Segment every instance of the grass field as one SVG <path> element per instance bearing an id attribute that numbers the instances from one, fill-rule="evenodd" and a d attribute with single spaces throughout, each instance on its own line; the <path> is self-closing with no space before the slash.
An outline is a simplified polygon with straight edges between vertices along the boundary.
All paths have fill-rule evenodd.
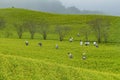
<path id="1" fill-rule="evenodd" d="M 65 41 L 61 42 L 56 40 L 37 40 L 39 39 L 33 40 L 28 40 L 30 44 L 28 45 L 30 46 L 25 46 L 25 39 L 7 39 L 1 38 L 0 41 L 0 57 L 1 55 L 0 62 L 1 67 L 0 74 L 0 79 L 3 80 L 29 80 L 119 80 L 120 78 L 120 74 L 119 76 L 120 70 L 120 61 L 119 63 L 120 57 L 119 59 L 120 55 L 119 44 L 101 44 L 100 43 L 99 48 L 94 47 L 92 43 L 91 42 L 90 46 L 80 46 L 79 41 L 75 41 L 71 43 L 69 41 Z M 86 60 L 82 60 L 82 53 L 85 52 L 86 54 L 87 58 Z M 66 53 L 71 52 L 73 55 L 73 59 L 69 59 L 68 54 Z M 38 42 L 42 42 L 43 46 L 41 48 L 38 44 Z M 57 44 L 59 45 L 59 49 L 57 49 L 56 51 L 55 46 Z"/>
<path id="2" fill-rule="evenodd" d="M 22 9 L 14 8 L 10 8 L 6 9 L 0 9 L 0 17 L 4 18 L 6 22 L 6 26 L 4 29 L 0 29 L 0 80 L 120 80 L 120 35 L 119 37 L 120 31 L 120 17 L 118 16 L 95 15 L 75 15 L 53 14 Z M 111 20 L 110 25 L 111 23 L 109 32 L 108 43 L 103 43 L 99 44 L 99 48 L 97 48 L 92 44 L 93 42 L 88 46 L 82 45 L 84 46 L 80 46 L 80 39 L 84 41 L 85 41 L 85 36 L 83 36 L 77 37 L 76 33 L 77 34 L 82 25 L 83 24 L 90 20 L 97 18 L 102 18 Z M 25 31 L 23 34 L 22 39 L 18 39 L 17 33 L 14 26 L 12 25 L 15 23 L 20 23 L 20 24 L 26 21 L 27 20 L 31 19 L 36 22 L 39 22 L 43 17 L 47 20 L 50 26 L 50 29 L 48 35 L 47 40 L 43 40 L 42 36 L 37 32 L 34 39 L 30 39 L 30 35 L 28 31 Z M 54 31 L 57 24 L 60 25 L 66 25 L 70 27 L 71 31 L 66 35 L 64 40 L 60 43 L 58 34 Z M 97 40 L 95 36 L 96 35 L 90 34 L 89 39 L 90 41 L 97 41 Z M 84 53 L 86 53 L 87 60 L 82 60 L 82 55 Z M 74 38 L 74 41 L 70 43 L 68 40 L 71 36 Z M 72 53 L 73 57 L 71 60 L 68 56 L 68 52 Z M 25 42 L 27 39 L 29 42 L 29 46 L 25 46 Z M 42 41 L 43 46 L 41 47 L 37 44 Z M 11 33 L 10 34 L 9 38 L 5 38 L 7 33 Z M 60 49 L 55 48 L 56 44 L 58 44 L 59 48 Z"/>

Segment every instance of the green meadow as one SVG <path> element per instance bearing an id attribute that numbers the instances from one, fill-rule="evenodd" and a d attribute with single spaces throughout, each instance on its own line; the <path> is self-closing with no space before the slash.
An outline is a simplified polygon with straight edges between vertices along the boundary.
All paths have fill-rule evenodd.
<path id="1" fill-rule="evenodd" d="M 98 15 L 69 15 L 53 14 L 47 13 L 28 10 L 22 9 L 13 9 L 7 8 L 9 9 L 0 9 L 0 15 L 2 18 L 3 16 L 6 21 L 6 28 L 0 31 L 0 62 L 0 80 L 120 80 L 120 43 L 119 45 L 120 39 L 120 35 L 119 37 L 120 29 L 119 25 L 120 18 L 116 16 Z M 83 23 L 97 17 L 104 17 L 110 20 L 111 20 L 110 32 L 109 35 L 108 42 L 106 43 L 103 42 L 99 44 L 99 47 L 97 48 L 93 45 L 93 41 L 97 39 L 91 34 L 89 38 L 90 40 L 90 45 L 88 46 L 83 45 L 82 47 L 80 44 L 80 39 L 84 40 L 84 36 L 80 37 L 76 36 L 78 28 L 81 27 L 81 23 Z M 24 22 L 25 20 L 32 19 L 36 21 L 38 23 L 41 17 L 43 17 L 47 18 L 48 22 L 50 25 L 50 32 L 47 37 L 47 40 L 43 40 L 42 36 L 38 33 L 36 33 L 34 39 L 30 39 L 30 35 L 28 31 L 24 32 L 22 38 L 23 39 L 18 39 L 17 33 L 14 27 L 13 28 L 13 23 L 17 22 L 20 23 Z M 54 31 L 54 27 L 56 24 L 63 25 L 67 25 L 71 27 L 72 29 L 69 34 L 66 35 L 63 41 L 59 41 L 59 36 Z M 73 57 L 71 60 L 68 56 L 68 52 L 72 52 Z M 86 52 L 86 60 L 82 60 L 82 54 Z M 69 37 L 71 36 L 74 38 L 74 42 L 69 42 Z M 6 37 L 6 32 L 10 31 L 11 35 L 7 38 Z M 27 47 L 25 44 L 26 39 L 27 40 L 29 41 L 29 45 Z M 55 48 L 56 44 L 58 44 L 59 48 L 57 49 Z M 40 41 L 42 44 L 42 46 L 37 45 Z"/>
<path id="2" fill-rule="evenodd" d="M 91 46 L 80 46 L 79 41 L 77 41 L 70 43 L 69 41 L 59 42 L 61 41 L 49 40 L 45 40 L 47 41 L 41 40 L 29 40 L 29 46 L 26 46 L 24 42 L 26 41 L 23 38 L 22 40 L 18 39 L 0 39 L 0 57 L 1 55 L 0 62 L 1 66 L 0 71 L 0 76 L 1 80 L 22 80 L 20 79 L 27 80 L 47 80 L 45 79 L 54 80 L 52 79 L 59 80 L 119 80 L 120 78 L 120 74 L 119 76 L 120 70 L 119 71 L 120 65 L 119 67 L 120 63 L 119 61 L 120 59 L 120 52 L 119 48 L 120 45 L 112 44 L 100 44 L 98 49 L 92 44 L 89 45 Z M 86 60 L 82 60 L 82 53 L 85 52 L 86 52 L 87 58 Z M 73 59 L 69 59 L 68 54 L 66 53 L 71 52 L 73 55 Z M 42 42 L 43 44 L 43 46 L 41 48 L 38 44 L 38 42 Z M 56 42 L 59 46 L 59 49 L 55 49 Z"/>

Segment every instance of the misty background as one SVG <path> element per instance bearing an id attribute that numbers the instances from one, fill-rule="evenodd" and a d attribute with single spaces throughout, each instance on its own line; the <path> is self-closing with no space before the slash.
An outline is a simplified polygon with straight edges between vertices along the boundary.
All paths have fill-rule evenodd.
<path id="1" fill-rule="evenodd" d="M 120 1 L 118 0 L 0 0 L 0 8 L 9 8 L 13 6 L 13 7 L 18 8 L 23 8 L 28 9 L 41 11 L 54 13 L 69 14 L 103 14 L 112 15 L 116 15 L 120 16 L 120 8 L 119 10 L 120 4 L 119 6 Z"/>

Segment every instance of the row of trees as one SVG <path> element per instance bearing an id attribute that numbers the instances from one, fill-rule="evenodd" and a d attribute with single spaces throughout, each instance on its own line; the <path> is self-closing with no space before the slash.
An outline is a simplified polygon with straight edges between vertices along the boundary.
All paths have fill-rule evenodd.
<path id="1" fill-rule="evenodd" d="M 100 43 L 102 38 L 104 38 L 104 40 L 106 43 L 108 38 L 110 26 L 110 22 L 108 19 L 98 18 L 97 18 L 89 21 L 87 21 L 80 26 L 79 28 L 80 30 L 78 31 L 79 33 L 84 35 L 85 36 L 85 40 L 88 41 L 89 39 L 89 35 L 92 33 L 94 33 L 99 43 Z M 48 39 L 47 38 L 47 35 L 49 31 L 50 33 L 49 28 L 50 24 L 47 23 L 49 22 L 45 19 L 42 19 L 38 22 L 31 20 L 27 20 L 24 22 L 18 23 L 16 22 L 12 25 L 14 26 L 18 36 L 21 40 L 22 36 L 22 34 L 27 31 L 29 31 L 30 35 L 31 35 L 31 39 L 33 39 L 36 32 L 38 32 L 42 35 L 44 40 Z M 64 25 L 56 25 L 55 27 L 55 31 L 57 32 L 59 36 L 59 40 L 62 41 L 66 35 L 70 32 L 71 29 L 72 31 L 71 27 Z M 6 23 L 4 19 L 2 18 L 0 18 L 0 29 L 3 29 L 5 27 L 5 23 Z"/>
<path id="2" fill-rule="evenodd" d="M 108 37 L 110 33 L 108 32 L 110 32 L 110 28 L 111 24 L 109 19 L 99 18 L 95 18 L 97 19 L 91 20 L 85 23 L 89 26 L 86 26 L 84 27 L 85 31 L 84 29 L 85 33 L 84 31 L 86 38 L 86 40 L 88 40 L 88 36 L 92 31 L 94 33 L 96 37 L 98 42 L 101 43 L 101 39 L 103 38 L 105 43 L 106 42 L 108 41 Z M 91 27 L 91 28 L 90 29 L 90 27 Z"/>
<path id="3" fill-rule="evenodd" d="M 17 34 L 20 39 L 22 38 L 22 34 L 26 31 L 30 31 L 29 32 L 31 36 L 31 39 L 34 39 L 34 36 L 37 31 L 38 33 L 39 31 L 40 35 L 41 33 L 45 41 L 47 37 L 47 33 L 49 29 L 49 25 L 47 21 L 44 19 L 42 19 L 42 21 L 41 19 L 39 23 L 36 23 L 36 21 L 30 20 L 26 20 L 25 22 L 21 23 L 14 23 L 14 26 L 17 32 Z"/>

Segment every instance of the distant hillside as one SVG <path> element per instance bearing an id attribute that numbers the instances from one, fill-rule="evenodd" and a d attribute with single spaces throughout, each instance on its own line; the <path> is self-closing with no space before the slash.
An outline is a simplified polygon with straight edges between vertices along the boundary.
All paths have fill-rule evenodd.
<path id="1" fill-rule="evenodd" d="M 63 25 L 69 25 L 75 30 L 71 30 L 74 32 L 72 34 L 76 35 L 76 31 L 80 29 L 79 28 L 82 26 L 80 25 L 90 20 L 97 18 L 102 18 L 109 19 L 111 21 L 110 32 L 109 37 L 110 35 L 109 42 L 120 42 L 120 35 L 119 37 L 120 32 L 120 28 L 119 25 L 120 27 L 119 20 L 120 22 L 120 17 L 114 16 L 98 15 L 73 15 L 57 14 L 52 14 L 43 12 L 35 11 L 28 10 L 24 9 L 13 8 L 9 8 L 7 9 L 0 9 L 0 17 L 4 17 L 7 23 L 7 27 L 12 27 L 14 23 L 18 22 L 22 22 L 21 23 L 27 20 L 31 20 L 31 19 L 37 22 L 39 22 L 42 17 L 46 19 L 50 25 L 54 27 L 54 26 L 58 24 Z"/>
<path id="2" fill-rule="evenodd" d="M 63 5 L 62 4 L 59 0 L 34 0 L 34 2 L 30 0 L 29 1 L 29 3 L 27 0 L 23 0 L 21 1 L 17 1 L 15 4 L 11 2 L 2 1 L 2 5 L 1 3 L 0 7 L 12 7 L 13 6 L 17 8 L 23 8 L 35 10 L 47 12 L 54 13 L 70 14 L 104 14 L 102 12 L 96 11 L 82 10 L 80 10 L 74 6 L 73 7 L 69 7 L 67 8 Z"/>
<path id="3" fill-rule="evenodd" d="M 120 17 L 111 16 L 103 15 L 90 14 L 92 15 L 78 15 L 80 14 L 76 15 L 72 14 L 71 15 L 65 14 L 56 14 L 50 13 L 39 11 L 30 10 L 17 8 L 8 8 L 4 9 L 0 9 L 0 14 L 1 14 L 0 16 L 3 17 L 7 18 L 8 20 L 11 19 L 10 23 L 11 21 L 12 23 L 14 19 L 16 22 L 17 18 L 20 22 L 20 20 L 24 20 L 28 18 L 29 19 L 33 19 L 38 20 L 42 19 L 40 18 L 43 17 L 47 19 L 48 19 L 50 24 L 79 24 L 86 21 L 96 18 L 103 17 L 111 19 L 109 20 L 113 20 Z M 69 11 L 75 7 L 71 7 L 71 9 L 68 8 Z"/>

